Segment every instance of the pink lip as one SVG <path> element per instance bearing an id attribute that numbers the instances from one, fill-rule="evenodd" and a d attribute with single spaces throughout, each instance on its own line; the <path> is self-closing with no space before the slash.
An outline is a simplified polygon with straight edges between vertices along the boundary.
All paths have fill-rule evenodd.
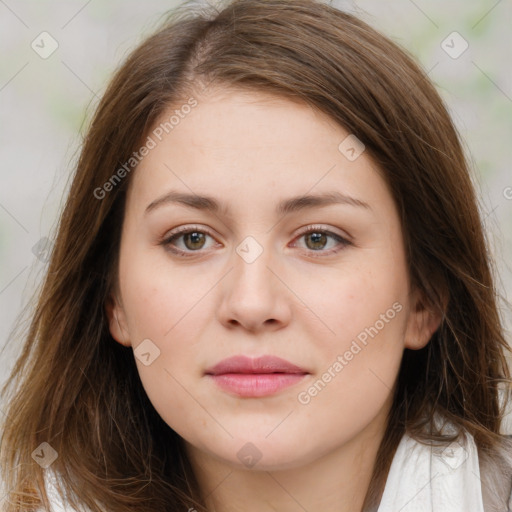
<path id="1" fill-rule="evenodd" d="M 254 359 L 244 356 L 235 356 L 224 360 L 206 371 L 205 374 L 210 378 L 222 389 L 233 394 L 244 397 L 259 397 L 271 395 L 302 380 L 309 372 L 283 359 L 273 356 L 264 356 Z"/>

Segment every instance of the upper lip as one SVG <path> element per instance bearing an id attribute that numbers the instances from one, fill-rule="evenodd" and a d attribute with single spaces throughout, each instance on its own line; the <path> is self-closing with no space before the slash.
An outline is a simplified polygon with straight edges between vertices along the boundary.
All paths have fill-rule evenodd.
<path id="1" fill-rule="evenodd" d="M 284 359 L 274 356 L 266 355 L 256 358 L 252 358 L 242 355 L 238 355 L 223 360 L 214 366 L 206 370 L 205 374 L 215 375 L 231 373 L 248 374 L 288 373 L 293 374 L 305 374 L 309 372 L 301 368 Z"/>

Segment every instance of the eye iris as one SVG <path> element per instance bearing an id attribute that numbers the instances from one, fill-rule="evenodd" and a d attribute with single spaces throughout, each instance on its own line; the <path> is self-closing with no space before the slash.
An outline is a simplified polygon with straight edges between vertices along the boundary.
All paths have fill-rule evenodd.
<path id="1" fill-rule="evenodd" d="M 188 249 L 200 249 L 204 244 L 204 235 L 203 233 L 195 232 L 191 232 L 183 235 L 184 237 L 185 245 L 186 245 Z M 203 243 L 198 247 L 194 245 L 192 247 L 187 244 L 187 240 L 192 240 L 192 244 L 194 244 L 198 242 L 201 238 Z"/>
<path id="2" fill-rule="evenodd" d="M 324 242 L 319 244 L 321 245 L 319 246 L 309 247 L 315 249 L 323 248 L 325 244 L 325 240 L 326 236 L 324 233 L 316 232 L 311 232 L 313 233 L 308 233 L 306 236 L 306 240 L 311 239 L 313 240 L 313 244 L 317 244 L 319 242 Z"/>

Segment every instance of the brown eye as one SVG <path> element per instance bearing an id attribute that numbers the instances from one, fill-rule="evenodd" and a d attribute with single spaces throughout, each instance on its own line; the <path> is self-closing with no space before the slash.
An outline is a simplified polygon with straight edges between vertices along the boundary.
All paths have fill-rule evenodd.
<path id="1" fill-rule="evenodd" d="M 166 248 L 166 249 L 175 254 L 182 256 L 189 256 L 201 252 L 205 248 L 207 237 L 213 237 L 205 231 L 192 227 L 188 227 L 179 229 L 159 243 Z M 180 245 L 179 242 L 183 242 Z"/>
<path id="2" fill-rule="evenodd" d="M 306 247 L 310 253 L 319 253 L 313 256 L 323 256 L 335 254 L 347 246 L 352 245 L 351 242 L 337 234 L 332 232 L 315 226 L 311 226 L 297 238 L 300 239 L 304 238 Z M 338 243 L 334 244 L 334 248 L 325 249 L 331 239 Z"/>
<path id="3" fill-rule="evenodd" d="M 207 231 L 193 227 L 185 227 L 177 230 L 169 236 L 159 243 L 166 249 L 176 255 L 185 257 L 189 256 L 199 255 L 203 253 L 207 242 L 207 237 L 214 238 Z M 309 253 L 315 256 L 326 256 L 334 254 L 338 252 L 347 246 L 352 245 L 350 241 L 330 231 L 314 226 L 312 226 L 298 237 L 299 240 L 304 238 L 306 247 Z M 327 248 L 331 240 L 335 242 L 331 248 Z"/>

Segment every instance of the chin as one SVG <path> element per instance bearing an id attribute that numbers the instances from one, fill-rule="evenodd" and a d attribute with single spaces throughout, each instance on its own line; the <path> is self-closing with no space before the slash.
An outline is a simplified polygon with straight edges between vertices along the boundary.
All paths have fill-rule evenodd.
<path id="1" fill-rule="evenodd" d="M 247 434 L 242 438 L 236 438 L 230 441 L 228 445 L 221 448 L 217 446 L 209 447 L 209 451 L 219 460 L 238 469 L 244 469 L 252 471 L 278 471 L 292 469 L 312 462 L 318 455 L 318 450 L 312 446 L 308 451 L 300 442 L 289 438 L 287 443 L 276 436 L 274 440 L 265 439 L 265 435 L 248 438 Z M 297 447 L 302 449 L 298 452 Z"/>

